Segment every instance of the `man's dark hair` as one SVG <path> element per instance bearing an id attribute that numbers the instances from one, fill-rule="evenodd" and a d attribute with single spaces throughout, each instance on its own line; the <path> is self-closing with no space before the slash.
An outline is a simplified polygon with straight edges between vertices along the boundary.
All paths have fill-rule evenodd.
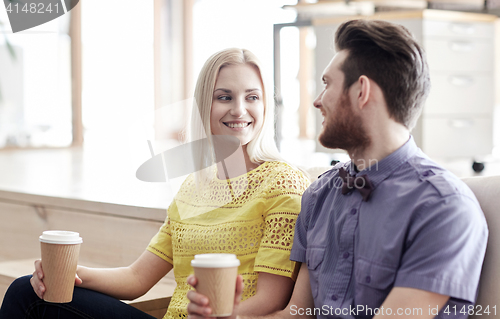
<path id="1" fill-rule="evenodd" d="M 389 113 L 395 120 L 411 130 L 414 126 L 430 89 L 430 77 L 424 51 L 409 31 L 403 26 L 379 20 L 353 20 L 343 23 L 338 29 L 335 36 L 336 51 L 347 50 L 348 55 L 340 68 L 345 75 L 344 84 L 344 90 L 347 91 L 363 74 L 374 81 L 380 86 L 386 101 Z"/>

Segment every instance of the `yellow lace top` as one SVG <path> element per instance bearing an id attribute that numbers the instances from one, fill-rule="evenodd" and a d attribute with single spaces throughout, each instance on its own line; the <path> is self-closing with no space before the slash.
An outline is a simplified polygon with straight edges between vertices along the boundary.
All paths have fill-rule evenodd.
<path id="1" fill-rule="evenodd" d="M 298 272 L 297 265 L 289 260 L 293 239 L 295 222 L 300 210 L 301 195 L 309 185 L 309 181 L 301 172 L 282 162 L 266 162 L 244 175 L 228 180 L 213 179 L 206 191 L 197 191 L 196 184 L 192 175 L 187 178 L 167 212 L 167 219 L 149 245 L 148 250 L 172 264 L 177 285 L 165 318 L 187 318 L 187 290 L 192 289 L 185 280 L 193 271 L 190 263 L 195 254 L 210 253 L 231 253 L 236 254 L 241 263 L 237 272 L 243 276 L 244 284 L 243 300 L 255 295 L 258 272 L 264 272 L 289 277 L 295 280 Z M 204 213 L 187 215 L 182 212 L 208 211 Z"/>

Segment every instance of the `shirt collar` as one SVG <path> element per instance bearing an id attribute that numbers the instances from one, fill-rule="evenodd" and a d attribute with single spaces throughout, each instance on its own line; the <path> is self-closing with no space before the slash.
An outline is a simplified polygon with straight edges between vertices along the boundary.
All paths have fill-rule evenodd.
<path id="1" fill-rule="evenodd" d="M 407 142 L 395 151 L 381 160 L 373 164 L 369 167 L 359 172 L 354 169 L 354 163 L 351 161 L 347 162 L 346 168 L 351 175 L 356 176 L 367 175 L 370 180 L 374 185 L 375 188 L 384 180 L 388 177 L 398 168 L 404 163 L 408 161 L 417 152 L 418 148 L 412 136 L 411 135 Z"/>

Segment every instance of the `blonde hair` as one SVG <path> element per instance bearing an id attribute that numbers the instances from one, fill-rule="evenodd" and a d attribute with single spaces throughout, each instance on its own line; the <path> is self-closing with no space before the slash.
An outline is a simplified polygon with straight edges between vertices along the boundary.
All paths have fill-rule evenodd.
<path id="1" fill-rule="evenodd" d="M 279 152 L 274 141 L 274 115 L 273 104 L 268 97 L 264 78 L 262 75 L 261 64 L 253 53 L 245 49 L 229 48 L 218 52 L 212 55 L 205 63 L 199 74 L 195 89 L 193 110 L 191 118 L 191 126 L 189 132 L 188 140 L 192 141 L 204 138 L 208 138 L 211 146 L 211 133 L 210 118 L 213 99 L 213 92 L 220 70 L 226 66 L 233 65 L 248 64 L 256 68 L 259 74 L 262 83 L 264 110 L 263 125 L 256 137 L 247 144 L 247 152 L 251 161 L 258 164 L 268 161 L 284 161 Z M 212 150 L 207 149 L 202 152 L 203 155 L 197 160 L 201 160 L 205 163 L 205 167 L 215 163 L 215 158 Z"/>

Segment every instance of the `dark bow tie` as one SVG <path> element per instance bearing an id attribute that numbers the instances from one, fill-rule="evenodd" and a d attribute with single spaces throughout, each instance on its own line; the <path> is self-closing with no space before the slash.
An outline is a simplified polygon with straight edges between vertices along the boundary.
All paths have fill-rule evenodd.
<path id="1" fill-rule="evenodd" d="M 339 175 L 343 182 L 342 189 L 342 194 L 347 194 L 351 192 L 356 188 L 360 193 L 362 195 L 363 201 L 368 201 L 370 195 L 374 188 L 373 183 L 371 182 L 366 174 L 359 176 L 353 176 L 348 173 L 344 168 L 339 168 Z"/>

